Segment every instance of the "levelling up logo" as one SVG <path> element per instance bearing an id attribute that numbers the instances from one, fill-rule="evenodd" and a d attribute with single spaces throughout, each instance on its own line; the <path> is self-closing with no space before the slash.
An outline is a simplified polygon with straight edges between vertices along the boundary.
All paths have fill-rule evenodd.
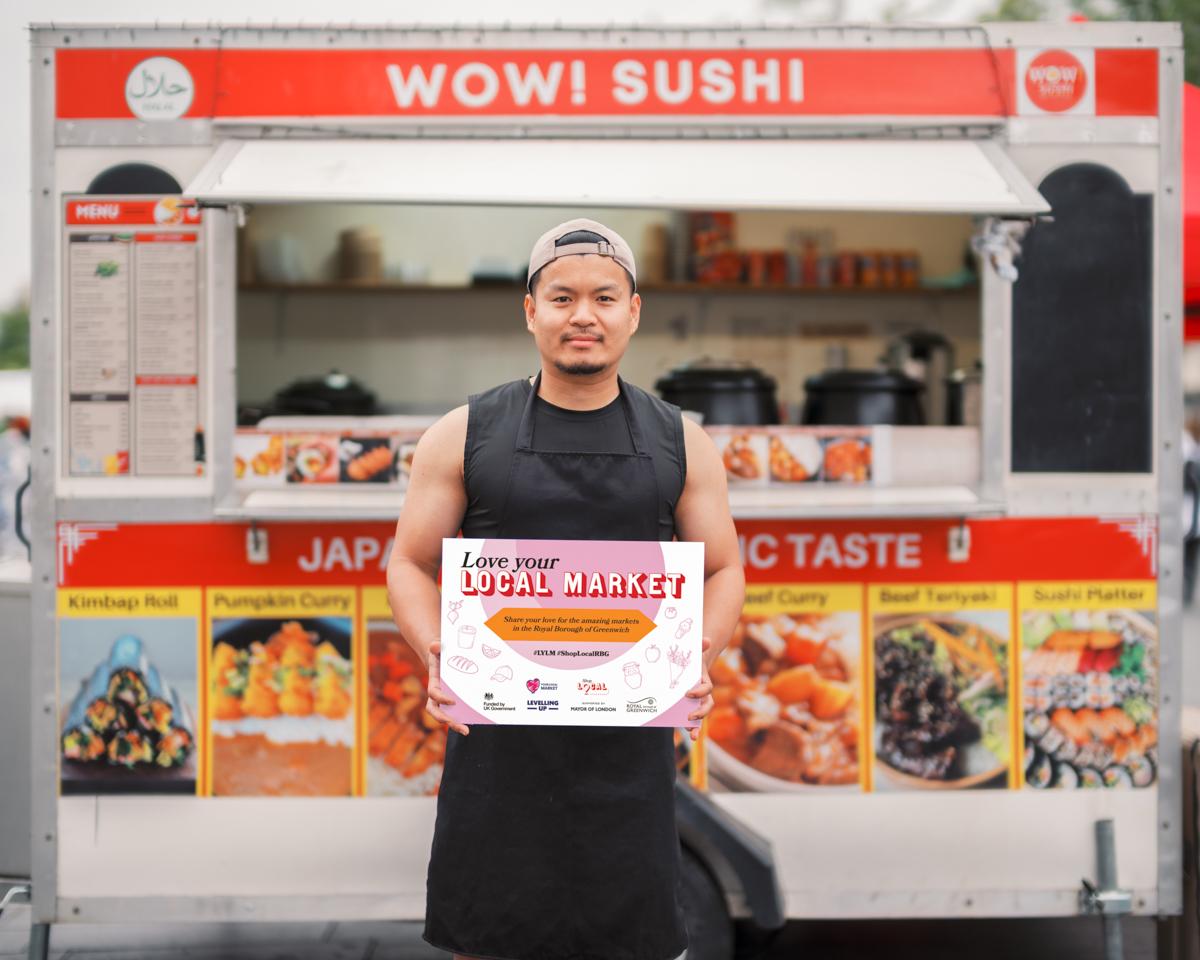
<path id="1" fill-rule="evenodd" d="M 1022 50 L 1018 59 L 1018 112 L 1025 115 L 1044 113 L 1075 113 L 1094 114 L 1094 94 L 1092 78 L 1094 74 L 1094 50 L 1076 51 L 1059 49 L 1036 51 Z"/>

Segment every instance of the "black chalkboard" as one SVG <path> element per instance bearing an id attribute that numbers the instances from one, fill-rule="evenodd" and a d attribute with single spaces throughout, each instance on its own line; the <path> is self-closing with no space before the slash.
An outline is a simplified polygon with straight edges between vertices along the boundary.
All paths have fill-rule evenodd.
<path id="1" fill-rule="evenodd" d="M 1153 213 L 1151 196 L 1133 193 L 1123 178 L 1108 168 L 1094 164 L 1074 164 L 1054 170 L 1038 187 L 1052 207 L 1053 222 L 1037 222 L 1025 236 L 1013 296 L 1011 451 L 1013 472 L 1072 472 L 1103 473 L 1149 472 L 1152 468 L 1152 301 Z"/>

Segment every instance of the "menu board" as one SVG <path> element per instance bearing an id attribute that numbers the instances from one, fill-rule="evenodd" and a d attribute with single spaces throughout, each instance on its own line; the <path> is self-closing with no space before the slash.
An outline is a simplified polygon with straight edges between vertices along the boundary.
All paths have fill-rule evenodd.
<path id="1" fill-rule="evenodd" d="M 149 200 L 91 198 L 69 198 L 65 209 L 66 250 L 64 330 L 66 469 L 71 476 L 194 476 L 203 473 L 202 376 L 200 277 L 200 213 L 197 207 L 172 197 Z"/>
<path id="2" fill-rule="evenodd" d="M 1154 517 L 968 519 L 970 554 L 950 553 L 952 519 L 744 520 L 736 523 L 747 581 L 746 603 L 730 642 L 711 665 L 715 704 L 697 744 L 682 735 L 677 742 L 695 782 L 712 790 L 786 794 L 823 791 L 892 795 L 936 790 L 1153 789 L 1157 785 L 1159 681 Z M 425 713 L 427 670 L 395 626 L 384 583 L 394 525 L 384 522 L 282 522 L 258 524 L 270 561 L 250 562 L 245 523 L 58 525 L 61 754 L 64 792 L 194 792 L 203 795 L 426 797 L 437 792 L 449 733 Z M 456 695 L 462 682 L 448 662 L 474 662 L 485 680 L 507 665 L 513 676 L 478 690 L 477 711 L 487 702 L 529 708 L 556 722 L 587 706 L 625 707 L 645 696 L 682 698 L 693 676 L 671 674 L 697 630 L 676 638 L 688 617 L 679 597 L 650 610 L 613 595 L 603 617 L 653 628 L 600 666 L 555 667 L 561 651 L 604 651 L 594 638 L 573 639 L 571 619 L 589 615 L 544 566 L 559 548 L 545 542 L 495 542 L 489 555 L 530 558 L 540 549 L 549 597 L 463 596 L 462 561 L 485 556 L 477 541 L 457 540 L 458 560 L 443 570 L 443 584 L 454 581 L 443 614 L 443 671 Z M 589 543 L 556 571 L 630 572 L 640 568 L 625 544 Z M 550 642 L 523 632 L 531 616 L 563 632 Z M 641 543 L 639 551 L 686 545 Z"/>

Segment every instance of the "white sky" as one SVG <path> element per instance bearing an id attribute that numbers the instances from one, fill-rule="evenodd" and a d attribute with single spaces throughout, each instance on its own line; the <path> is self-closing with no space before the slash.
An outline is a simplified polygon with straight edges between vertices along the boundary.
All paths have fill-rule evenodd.
<path id="1" fill-rule="evenodd" d="M 864 21 L 893 17 L 942 22 L 974 19 L 978 11 L 994 8 L 994 0 L 709 0 L 608 0 L 591 4 L 570 3 L 563 0 L 520 0 L 503 4 L 474 0 L 440 0 L 421 3 L 403 0 L 163 0 L 148 5 L 142 0 L 0 0 L 0 88 L 7 91 L 3 110 L 8 119 L 0 145 L 0 310 L 27 293 L 29 281 L 29 191 L 30 185 L 28 24 L 32 22 L 146 22 L 152 18 L 164 23 L 191 21 L 327 24 L 336 15 L 338 22 L 472 24 L 505 21 L 524 24 L 618 23 L 667 24 Z"/>

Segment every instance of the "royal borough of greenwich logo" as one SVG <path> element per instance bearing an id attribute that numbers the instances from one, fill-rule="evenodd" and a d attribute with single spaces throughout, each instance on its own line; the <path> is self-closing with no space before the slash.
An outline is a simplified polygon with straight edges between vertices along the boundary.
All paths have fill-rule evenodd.
<path id="1" fill-rule="evenodd" d="M 173 120 L 183 117 L 191 106 L 195 91 L 193 79 L 187 68 L 177 60 L 169 57 L 155 56 L 139 62 L 128 75 L 125 86 L 125 99 L 129 108 L 136 117 L 143 120 Z"/>

